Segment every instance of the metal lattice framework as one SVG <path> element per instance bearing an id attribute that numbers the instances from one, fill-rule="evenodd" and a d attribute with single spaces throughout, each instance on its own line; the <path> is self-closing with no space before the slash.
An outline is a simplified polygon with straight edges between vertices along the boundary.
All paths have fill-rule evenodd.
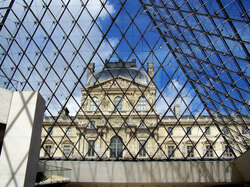
<path id="1" fill-rule="evenodd" d="M 150 160 L 158 159 L 156 155 L 160 152 L 163 159 L 171 159 L 171 154 L 162 148 L 166 142 L 172 141 L 174 146 L 172 152 L 179 152 L 182 159 L 187 159 L 190 155 L 184 154 L 181 147 L 185 139 L 189 140 L 199 159 L 204 159 L 210 150 L 204 154 L 200 152 L 197 146 L 204 138 L 211 148 L 221 137 L 235 158 L 247 150 L 250 142 L 248 134 L 241 134 L 243 126 L 247 131 L 249 127 L 249 49 L 250 45 L 249 6 L 248 1 L 232 0 L 228 1 L 212 0 L 140 0 L 136 1 L 128 0 L 75 0 L 71 1 L 63 0 L 52 1 L 44 0 L 40 1 L 34 0 L 0 1 L 1 9 L 0 42 L 0 86 L 8 89 L 20 91 L 27 90 L 38 90 L 46 101 L 46 117 L 51 123 L 51 128 L 42 129 L 47 133 L 40 150 L 47 151 L 44 146 L 48 138 L 56 146 L 49 158 L 53 158 L 56 151 L 61 151 L 66 160 L 74 152 L 79 155 L 78 159 L 85 160 L 88 153 L 82 153 L 77 146 L 82 139 L 87 140 L 86 136 L 79 128 L 77 124 L 77 115 L 81 113 L 90 121 L 97 114 L 102 116 L 115 135 L 117 141 L 120 140 L 120 132 L 123 127 L 128 128 L 133 135 L 126 143 L 119 141 L 133 160 L 137 159 L 143 150 Z M 128 120 L 132 113 L 132 109 L 126 117 L 118 110 L 106 115 L 100 108 L 100 104 L 96 104 L 97 111 L 90 115 L 85 112 L 81 107 L 87 103 L 87 98 L 81 100 L 81 89 L 88 93 L 92 93 L 86 86 L 87 73 L 90 68 L 91 62 L 95 62 L 98 69 L 102 69 L 106 65 L 106 61 L 129 61 L 136 58 L 137 67 L 141 70 L 147 71 L 146 62 L 154 62 L 154 75 L 150 76 L 150 82 L 145 89 L 138 88 L 143 96 L 147 88 L 154 84 L 156 91 L 156 99 L 152 103 L 145 97 L 145 103 L 150 103 L 150 111 L 157 117 L 158 123 L 153 128 L 146 125 L 135 130 L 128 125 Z M 180 122 L 187 116 L 194 121 L 191 126 L 197 125 L 199 120 L 208 115 L 211 120 L 207 122 L 207 127 L 215 124 L 219 133 L 211 143 L 207 136 L 207 132 L 198 125 L 199 130 L 203 133 L 194 142 L 186 129 Z M 160 143 L 154 135 L 168 115 L 175 120 L 172 130 L 179 126 L 185 134 L 177 143 L 164 126 L 166 135 Z M 72 115 L 64 120 L 69 124 L 67 129 L 73 127 L 79 130 L 80 137 L 77 141 L 73 141 L 59 122 L 59 118 L 66 106 Z M 148 136 L 143 144 L 152 139 L 157 147 L 153 153 L 149 153 L 144 147 L 136 135 L 141 130 L 148 131 Z M 111 149 L 110 143 L 106 142 L 97 128 L 93 127 L 97 134 L 96 139 L 100 138 L 107 149 L 100 155 L 91 143 L 90 150 L 101 160 L 105 158 L 105 154 Z M 117 80 L 113 77 L 122 94 L 121 99 L 126 99 L 135 111 L 139 101 L 134 103 L 130 102 L 127 93 L 135 79 L 131 74 L 132 81 L 126 90 L 122 89 Z M 114 128 L 110 120 L 113 115 L 118 115 L 124 124 L 118 129 Z M 140 144 L 140 150 L 134 154 L 129 148 L 132 138 L 137 140 Z M 66 154 L 61 145 L 66 138 L 72 148 L 69 154 Z M 51 133 L 56 127 L 63 135 L 60 141 L 56 141 Z M 100 86 L 107 96 L 107 100 L 116 108 L 116 104 L 109 96 L 109 91 Z M 181 105 L 180 116 L 176 115 L 173 108 L 175 104 Z M 219 153 L 214 149 L 215 159 L 222 159 L 226 151 Z M 149 110 L 146 114 L 136 113 L 143 122 L 150 114 Z M 89 94 L 91 101 L 96 103 L 95 99 Z M 119 160 L 120 154 L 112 153 Z M 228 133 L 223 132 L 224 127 L 228 128 Z M 100 82 L 97 76 L 96 81 Z"/>

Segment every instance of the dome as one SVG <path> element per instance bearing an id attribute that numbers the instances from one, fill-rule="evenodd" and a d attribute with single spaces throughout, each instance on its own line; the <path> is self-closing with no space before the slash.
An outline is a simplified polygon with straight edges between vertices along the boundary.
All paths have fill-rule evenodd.
<path id="1" fill-rule="evenodd" d="M 87 82 L 86 86 L 90 86 L 94 84 L 99 82 L 103 82 L 103 81 L 118 77 L 118 76 L 126 78 L 132 80 L 134 79 L 137 83 L 143 84 L 147 85 L 150 81 L 150 79 L 147 74 L 145 72 L 134 67 L 129 67 L 131 68 L 105 68 L 102 70 L 96 72 L 91 75 L 87 81 Z"/>

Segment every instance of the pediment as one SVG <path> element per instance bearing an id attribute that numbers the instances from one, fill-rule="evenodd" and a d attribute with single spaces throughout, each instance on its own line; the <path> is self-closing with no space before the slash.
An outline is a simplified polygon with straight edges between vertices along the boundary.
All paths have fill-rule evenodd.
<path id="1" fill-rule="evenodd" d="M 102 86 L 100 87 L 104 88 L 128 88 L 128 87 L 132 88 L 136 88 L 141 87 L 145 88 L 148 85 L 140 84 L 142 83 L 133 82 L 129 79 L 119 76 L 113 79 L 108 79 L 104 81 L 100 82 L 97 83 L 91 86 L 87 87 L 88 88 L 94 88 Z"/>

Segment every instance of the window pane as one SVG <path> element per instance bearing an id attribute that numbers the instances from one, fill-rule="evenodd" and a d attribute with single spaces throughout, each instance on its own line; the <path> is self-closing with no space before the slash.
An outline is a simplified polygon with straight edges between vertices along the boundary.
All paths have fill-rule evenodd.
<path id="1" fill-rule="evenodd" d="M 248 134 L 248 130 L 247 126 L 243 126 L 242 129 L 242 134 Z"/>
<path id="2" fill-rule="evenodd" d="M 71 134 L 71 128 L 70 127 L 66 129 L 66 135 L 70 136 Z"/>
<path id="3" fill-rule="evenodd" d="M 99 106 L 99 99 L 100 98 L 96 97 L 91 98 L 94 99 L 90 101 L 90 110 L 92 111 L 96 111 L 97 109 L 98 104 Z"/>
<path id="4" fill-rule="evenodd" d="M 187 133 L 187 135 L 191 135 L 191 127 L 187 127 L 186 129 Z"/>
<path id="5" fill-rule="evenodd" d="M 213 157 L 213 150 L 211 146 L 209 145 L 207 145 L 206 148 L 206 155 L 204 156 L 209 157 Z"/>
<path id="6" fill-rule="evenodd" d="M 49 127 L 48 130 L 49 135 L 53 135 L 53 128 L 51 127 Z"/>
<path id="7" fill-rule="evenodd" d="M 114 99 L 114 103 L 116 110 L 121 111 L 122 109 L 122 101 L 121 97 L 117 97 Z"/>
<path id="8" fill-rule="evenodd" d="M 168 146 L 168 155 L 169 159 L 170 157 L 174 157 L 174 146 Z"/>
<path id="9" fill-rule="evenodd" d="M 95 152 L 94 149 L 95 151 L 95 141 L 93 140 L 89 140 L 88 143 L 88 156 L 94 156 Z"/>
<path id="10" fill-rule="evenodd" d="M 172 127 L 168 127 L 168 135 L 173 135 L 173 128 Z"/>
<path id="11" fill-rule="evenodd" d="M 206 135 L 210 135 L 210 128 L 209 127 L 205 127 L 205 133 Z"/>
<path id="12" fill-rule="evenodd" d="M 187 146 L 187 157 L 194 157 L 193 146 Z"/>
<path id="13" fill-rule="evenodd" d="M 145 111 L 146 109 L 146 101 L 145 97 L 140 97 L 139 101 L 138 102 L 138 110 L 141 111 Z"/>
<path id="14" fill-rule="evenodd" d="M 123 148 L 122 139 L 120 137 L 116 136 L 115 135 L 112 139 L 111 137 L 110 152 L 110 157 L 113 158 L 122 157 Z"/>
<path id="15" fill-rule="evenodd" d="M 65 145 L 63 148 L 64 155 L 67 157 L 69 157 L 71 151 L 71 147 L 69 145 Z"/>
<path id="16" fill-rule="evenodd" d="M 50 145 L 46 145 L 45 148 L 45 156 L 51 156 L 52 152 L 52 146 Z"/>
<path id="17" fill-rule="evenodd" d="M 139 156 L 146 156 L 146 152 L 145 148 L 146 144 L 145 146 L 146 141 L 144 140 L 140 140 L 139 143 Z"/>

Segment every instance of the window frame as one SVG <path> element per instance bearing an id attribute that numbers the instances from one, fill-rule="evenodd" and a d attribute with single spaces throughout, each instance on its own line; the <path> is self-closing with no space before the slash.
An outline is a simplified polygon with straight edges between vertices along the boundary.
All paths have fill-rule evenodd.
<path id="1" fill-rule="evenodd" d="M 248 134 L 248 130 L 247 126 L 242 126 L 242 134 Z"/>
<path id="2" fill-rule="evenodd" d="M 192 135 L 191 127 L 186 127 L 186 134 L 188 135 Z"/>
<path id="3" fill-rule="evenodd" d="M 139 140 L 139 154 L 137 154 L 141 157 L 146 157 L 146 140 Z"/>
<path id="4" fill-rule="evenodd" d="M 72 150 L 70 145 L 64 145 L 63 148 L 63 154 L 67 157 L 69 157 L 71 153 Z M 67 148 L 65 147 L 70 148 L 68 150 L 64 148 Z"/>
<path id="5" fill-rule="evenodd" d="M 206 148 L 205 155 L 206 153 L 205 157 L 209 158 L 213 158 L 214 156 L 213 151 L 214 153 L 213 148 L 211 145 L 205 145 L 205 150 Z"/>
<path id="6" fill-rule="evenodd" d="M 204 131 L 206 135 L 210 135 L 211 134 L 210 129 L 210 127 L 205 127 L 205 131 Z"/>
<path id="7" fill-rule="evenodd" d="M 122 111 L 122 98 L 120 96 L 116 96 L 114 99 L 114 103 L 115 111 Z"/>
<path id="8" fill-rule="evenodd" d="M 176 156 L 174 154 L 175 150 L 175 146 L 171 145 L 169 145 L 168 148 L 168 156 L 169 158 L 173 158 Z"/>
<path id="9" fill-rule="evenodd" d="M 194 146 L 190 145 L 187 145 L 186 149 L 187 151 L 187 158 L 194 158 Z"/>
<path id="10" fill-rule="evenodd" d="M 87 153 L 88 157 L 94 157 L 95 155 L 95 140 L 88 140 L 88 152 Z"/>
<path id="11" fill-rule="evenodd" d="M 94 129 L 95 129 L 96 125 L 95 123 L 97 122 L 94 121 L 90 121 L 90 125 L 89 128 Z"/>
<path id="12" fill-rule="evenodd" d="M 67 127 L 66 130 L 66 134 L 67 136 L 71 136 L 72 132 L 71 131 L 71 127 Z"/>
<path id="13" fill-rule="evenodd" d="M 53 127 L 51 126 L 52 127 L 48 127 L 48 133 L 51 137 L 53 134 Z"/>
<path id="14" fill-rule="evenodd" d="M 229 128 L 225 126 L 222 128 L 222 130 L 223 134 L 228 135 L 229 135 Z"/>
<path id="15" fill-rule="evenodd" d="M 233 153 L 232 150 L 231 150 L 229 145 L 224 145 L 224 157 L 228 158 L 232 158 L 233 157 Z"/>
<path id="16" fill-rule="evenodd" d="M 138 111 L 146 111 L 146 98 L 142 96 L 141 96 L 138 101 L 137 107 L 138 105 Z"/>
<path id="17" fill-rule="evenodd" d="M 93 96 L 91 100 L 90 98 L 90 111 L 96 111 L 97 109 L 98 104 L 99 106 L 99 98 L 96 96 L 94 96 L 94 98 Z"/>
<path id="18" fill-rule="evenodd" d="M 48 144 L 44 146 L 45 152 L 44 150 L 45 155 L 43 156 L 47 157 L 51 157 L 52 155 L 52 145 L 50 144 Z M 48 151 L 47 147 L 51 147 L 50 148 Z"/>
<path id="19" fill-rule="evenodd" d="M 112 137 L 110 141 L 110 158 L 122 158 L 123 156 L 123 141 L 121 137 L 116 135 Z"/>
<path id="20" fill-rule="evenodd" d="M 169 136 L 172 136 L 173 134 L 173 127 L 168 127 L 167 130 Z"/>

